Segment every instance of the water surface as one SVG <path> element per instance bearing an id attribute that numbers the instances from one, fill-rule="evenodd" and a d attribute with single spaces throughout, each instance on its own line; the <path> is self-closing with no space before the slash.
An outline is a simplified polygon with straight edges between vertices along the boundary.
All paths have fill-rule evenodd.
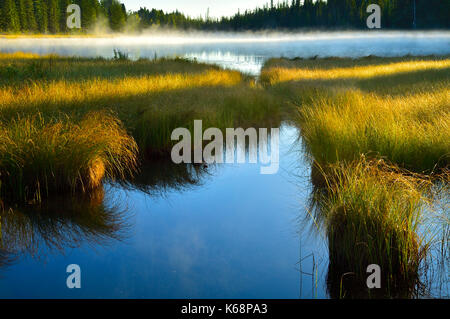
<path id="1" fill-rule="evenodd" d="M 62 55 L 76 55 L 86 57 L 112 57 L 114 48 L 128 53 L 131 58 L 145 57 L 150 58 L 166 56 L 179 56 L 197 60 L 203 62 L 219 64 L 224 67 L 235 69 L 252 74 L 258 74 L 265 60 L 272 57 L 304 58 L 337 56 L 354 58 L 371 55 L 384 56 L 425 55 L 437 55 L 450 54 L 450 32 L 446 31 L 438 32 L 401 32 L 370 31 L 366 32 L 322 32 L 300 33 L 166 33 L 151 33 L 140 36 L 124 36 L 97 38 L 46 38 L 24 39 L 0 39 L 0 52 L 6 52 L 25 51 L 43 54 L 48 53 L 56 53 Z"/>
<path id="2" fill-rule="evenodd" d="M 109 184 L 91 199 L 54 203 L 39 209 L 32 207 L 27 211 L 20 209 L 2 218 L 2 229 L 4 253 L 0 265 L 0 298 L 100 298 L 327 298 L 325 280 L 327 262 L 324 242 L 318 234 L 300 232 L 309 196 L 308 166 L 299 152 L 296 129 L 285 125 L 281 130 L 280 171 L 274 175 L 261 175 L 259 164 L 225 164 L 209 167 L 185 167 L 168 163 L 150 164 L 130 185 Z M 66 267 L 70 264 L 79 264 L 82 272 L 82 288 L 70 290 L 66 286 Z"/>

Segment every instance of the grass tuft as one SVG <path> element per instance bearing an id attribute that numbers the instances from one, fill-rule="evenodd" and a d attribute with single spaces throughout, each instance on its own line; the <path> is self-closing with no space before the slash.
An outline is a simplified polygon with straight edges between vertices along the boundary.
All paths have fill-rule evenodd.
<path id="1" fill-rule="evenodd" d="M 1 193 L 3 198 L 21 201 L 38 201 L 54 192 L 74 191 L 79 190 L 86 192 L 99 186 L 103 177 L 114 178 L 121 178 L 133 172 L 136 168 L 137 147 L 133 139 L 129 136 L 115 117 L 109 114 L 97 112 L 87 114 L 78 124 L 65 115 L 60 118 L 46 119 L 40 114 L 29 117 L 19 118 L 0 125 L 0 169 Z"/>

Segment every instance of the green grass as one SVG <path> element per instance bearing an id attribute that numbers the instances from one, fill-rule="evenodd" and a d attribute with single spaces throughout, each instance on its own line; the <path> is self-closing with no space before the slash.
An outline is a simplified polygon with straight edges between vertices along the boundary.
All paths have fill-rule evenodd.
<path id="1" fill-rule="evenodd" d="M 178 127 L 192 128 L 195 119 L 202 119 L 205 127 L 239 127 L 278 126 L 282 116 L 281 103 L 263 87 L 256 85 L 253 79 L 236 71 L 223 70 L 218 67 L 185 60 L 180 58 L 131 61 L 116 52 L 116 58 L 110 59 L 65 58 L 52 55 L 44 56 L 23 53 L 0 54 L 0 117 L 5 139 L 8 140 L 0 157 L 4 158 L 3 170 L 2 193 L 4 197 L 39 200 L 41 195 L 47 195 L 57 190 L 72 189 L 88 190 L 86 176 L 100 149 L 109 156 L 102 157 L 107 177 L 116 177 L 127 168 L 134 169 L 136 153 L 141 157 L 167 157 L 174 142 L 170 140 L 171 132 Z M 99 114 L 109 114 L 104 121 L 101 115 L 95 117 L 98 123 L 90 123 L 95 129 L 80 127 L 79 123 L 84 123 L 93 111 Z M 123 156 L 122 150 L 117 147 L 119 143 L 134 156 Z M 118 131 L 110 134 L 108 123 L 115 123 Z M 97 135 L 106 137 L 95 146 L 91 145 Z M 44 134 L 40 132 L 50 132 L 58 125 L 63 128 L 56 133 Z M 39 145 L 38 149 L 30 153 L 30 145 Z M 22 125 L 26 133 L 21 135 Z M 15 174 L 18 178 L 8 178 Z"/>
<path id="2" fill-rule="evenodd" d="M 285 96 L 289 103 L 298 106 L 298 121 L 307 149 L 313 158 L 322 166 L 340 161 L 352 161 L 362 154 L 385 159 L 392 163 L 416 172 L 430 173 L 444 170 L 449 166 L 450 152 L 450 105 L 449 100 L 450 58 L 425 57 L 423 58 L 369 58 L 357 60 L 346 59 L 304 60 L 287 61 L 283 60 L 273 60 L 268 62 L 262 76 L 264 82 L 271 85 Z"/>
<path id="3" fill-rule="evenodd" d="M 126 132 L 116 118 L 109 114 L 103 113 L 90 113 L 78 123 L 65 115 L 49 120 L 38 113 L 31 117 L 19 118 L 0 124 L 0 191 L 3 198 L 16 201 L 39 201 L 44 197 L 56 192 L 74 191 L 86 191 L 91 190 L 99 186 L 103 177 L 120 178 L 135 171 L 136 167 L 137 149 L 135 142 Z"/>
<path id="4" fill-rule="evenodd" d="M 449 97 L 450 61 L 448 57 L 421 57 L 344 59 L 336 58 L 302 60 L 271 59 L 265 64 L 260 82 L 289 105 L 297 108 L 297 121 L 307 155 L 311 161 L 311 180 L 316 189 L 313 196 L 315 225 L 324 230 L 328 239 L 330 262 L 328 276 L 328 290 L 334 298 L 398 297 L 409 298 L 415 295 L 419 282 L 419 266 L 428 252 L 430 243 L 419 230 L 425 221 L 424 207 L 430 207 L 432 180 L 445 185 L 449 180 L 450 148 L 450 108 Z M 368 291 L 366 284 L 366 269 L 369 264 L 379 264 L 382 270 L 382 290 Z"/>
<path id="5" fill-rule="evenodd" d="M 416 235 L 424 217 L 424 210 L 428 201 L 426 196 L 431 186 L 431 182 L 423 176 L 411 176 L 396 168 L 388 165 L 383 160 L 368 160 L 363 157 L 351 163 L 330 165 L 325 176 L 327 188 L 316 191 L 314 201 L 316 208 L 315 220 L 327 233 L 330 262 L 328 280 L 334 294 L 343 294 L 342 289 L 351 291 L 351 296 L 363 296 L 370 293 L 366 286 L 367 266 L 371 264 L 380 265 L 382 272 L 382 289 L 374 292 L 379 297 L 411 297 L 413 289 L 417 285 L 419 264 L 426 254 L 429 244 Z M 347 274 L 345 280 L 341 282 L 343 274 Z"/>

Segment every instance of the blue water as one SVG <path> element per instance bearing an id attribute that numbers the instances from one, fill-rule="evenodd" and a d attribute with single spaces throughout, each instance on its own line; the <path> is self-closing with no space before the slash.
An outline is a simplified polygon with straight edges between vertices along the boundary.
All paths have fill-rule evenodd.
<path id="1" fill-rule="evenodd" d="M 12 250 L 16 246 L 16 259 L 0 268 L 0 298 L 300 298 L 326 298 L 325 278 L 327 266 L 324 241 L 320 235 L 302 230 L 310 190 L 307 164 L 299 151 L 296 128 L 285 126 L 281 130 L 280 171 L 273 175 L 261 175 L 259 164 L 223 164 L 211 168 L 200 176 L 197 184 L 171 188 L 159 189 L 152 194 L 150 185 L 147 192 L 131 187 L 110 184 L 105 186 L 103 205 L 114 214 L 120 214 L 119 226 L 112 236 L 90 235 L 86 232 L 70 236 L 60 236 L 67 239 L 58 242 L 59 249 L 52 248 L 53 233 L 46 239 L 41 235 L 49 229 L 36 227 L 32 232 L 35 238 L 34 252 L 26 246 L 19 250 L 21 236 L 16 233 L 4 235 Z M 68 289 L 66 285 L 66 266 L 77 263 L 81 268 L 81 289 Z M 59 227 L 57 232 L 75 234 L 76 224 L 66 222 L 62 231 Z M 68 208 L 60 207 L 61 212 Z"/>

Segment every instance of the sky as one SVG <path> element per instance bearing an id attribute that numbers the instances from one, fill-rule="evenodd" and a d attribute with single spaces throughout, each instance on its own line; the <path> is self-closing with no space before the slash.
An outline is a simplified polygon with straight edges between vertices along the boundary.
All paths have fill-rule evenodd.
<path id="1" fill-rule="evenodd" d="M 120 0 L 120 2 L 124 3 L 127 9 L 135 11 L 142 7 L 161 9 L 167 12 L 171 12 L 177 9 L 181 12 L 186 14 L 192 17 L 205 16 L 208 8 L 210 12 L 210 17 L 230 16 L 236 14 L 239 8 L 242 13 L 246 9 L 253 9 L 257 7 L 261 7 L 271 0 Z M 278 1 L 274 1 L 275 4 Z"/>

